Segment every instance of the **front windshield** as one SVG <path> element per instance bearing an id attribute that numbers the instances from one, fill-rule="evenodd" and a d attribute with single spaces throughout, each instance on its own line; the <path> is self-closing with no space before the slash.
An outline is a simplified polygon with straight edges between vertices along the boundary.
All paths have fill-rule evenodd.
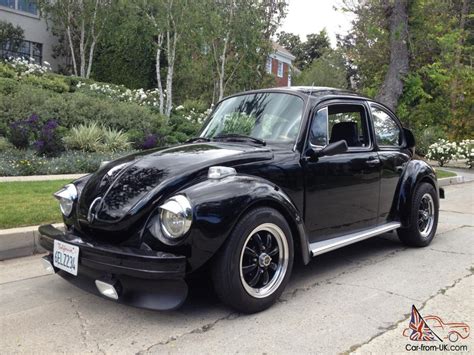
<path id="1" fill-rule="evenodd" d="M 210 138 L 232 134 L 245 135 L 264 140 L 269 143 L 295 143 L 298 133 L 304 104 L 302 99 L 294 95 L 282 93 L 257 93 L 232 97 L 221 102 L 213 113 L 210 119 L 201 134 L 201 137 Z"/>

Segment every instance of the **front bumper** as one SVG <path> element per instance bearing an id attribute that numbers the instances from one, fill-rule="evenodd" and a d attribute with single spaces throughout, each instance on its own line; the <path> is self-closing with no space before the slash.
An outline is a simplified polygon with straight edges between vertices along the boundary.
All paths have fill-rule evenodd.
<path id="1" fill-rule="evenodd" d="M 159 310 L 168 310 L 178 308 L 186 298 L 188 289 L 184 280 L 186 263 L 186 257 L 162 252 L 103 244 L 84 240 L 80 237 L 68 231 L 64 232 L 50 225 L 39 226 L 40 245 L 51 253 L 43 258 L 53 264 L 53 257 L 54 239 L 79 247 L 78 274 L 75 276 L 64 271 L 54 268 L 55 272 L 65 279 L 84 290 L 101 295 L 95 284 L 96 280 L 112 283 L 118 285 L 118 297 L 117 302 L 143 308 Z"/>

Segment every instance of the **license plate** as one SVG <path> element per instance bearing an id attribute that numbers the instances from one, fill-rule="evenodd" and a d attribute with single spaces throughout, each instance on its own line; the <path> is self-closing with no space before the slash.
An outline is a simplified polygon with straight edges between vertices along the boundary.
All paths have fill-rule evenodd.
<path id="1" fill-rule="evenodd" d="M 79 247 L 72 245 L 56 240 L 54 240 L 53 261 L 54 266 L 76 276 L 77 276 L 78 264 L 79 251 Z"/>

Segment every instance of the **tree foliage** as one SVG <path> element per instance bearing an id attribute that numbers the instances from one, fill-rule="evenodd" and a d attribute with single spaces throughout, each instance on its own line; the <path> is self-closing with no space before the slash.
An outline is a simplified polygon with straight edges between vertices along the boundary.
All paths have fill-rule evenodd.
<path id="1" fill-rule="evenodd" d="M 299 36 L 294 34 L 281 31 L 277 36 L 278 43 L 291 52 L 296 58 L 294 64 L 298 69 L 303 70 L 309 67 L 313 62 L 315 60 L 321 57 L 330 47 L 330 41 L 325 28 L 318 33 L 314 33 L 306 35 L 306 39 L 303 43 Z"/>
<path id="2" fill-rule="evenodd" d="M 407 41 L 409 65 L 403 80 L 403 90 L 395 110 L 407 126 L 414 130 L 418 140 L 424 147 L 443 137 L 459 140 L 474 137 L 474 111 L 473 30 L 472 5 L 468 0 L 448 1 L 424 0 L 414 0 L 407 3 L 408 25 Z M 394 5 L 394 2 L 373 0 L 363 1 L 348 1 L 344 2 L 344 11 L 353 11 L 356 16 L 351 33 L 339 40 L 339 46 L 343 49 L 354 88 L 374 98 L 381 88 L 388 70 L 391 56 L 390 37 L 390 14 L 387 10 L 387 3 Z"/>

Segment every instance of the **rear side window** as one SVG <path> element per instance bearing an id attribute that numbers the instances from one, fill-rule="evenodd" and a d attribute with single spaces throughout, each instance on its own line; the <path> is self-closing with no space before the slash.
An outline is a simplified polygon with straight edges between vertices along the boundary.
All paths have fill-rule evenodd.
<path id="1" fill-rule="evenodd" d="M 398 146 L 402 145 L 402 135 L 401 130 L 399 126 L 392 117 L 390 117 L 387 113 L 376 107 L 371 107 L 372 112 L 373 122 L 376 140 L 379 146 Z"/>

